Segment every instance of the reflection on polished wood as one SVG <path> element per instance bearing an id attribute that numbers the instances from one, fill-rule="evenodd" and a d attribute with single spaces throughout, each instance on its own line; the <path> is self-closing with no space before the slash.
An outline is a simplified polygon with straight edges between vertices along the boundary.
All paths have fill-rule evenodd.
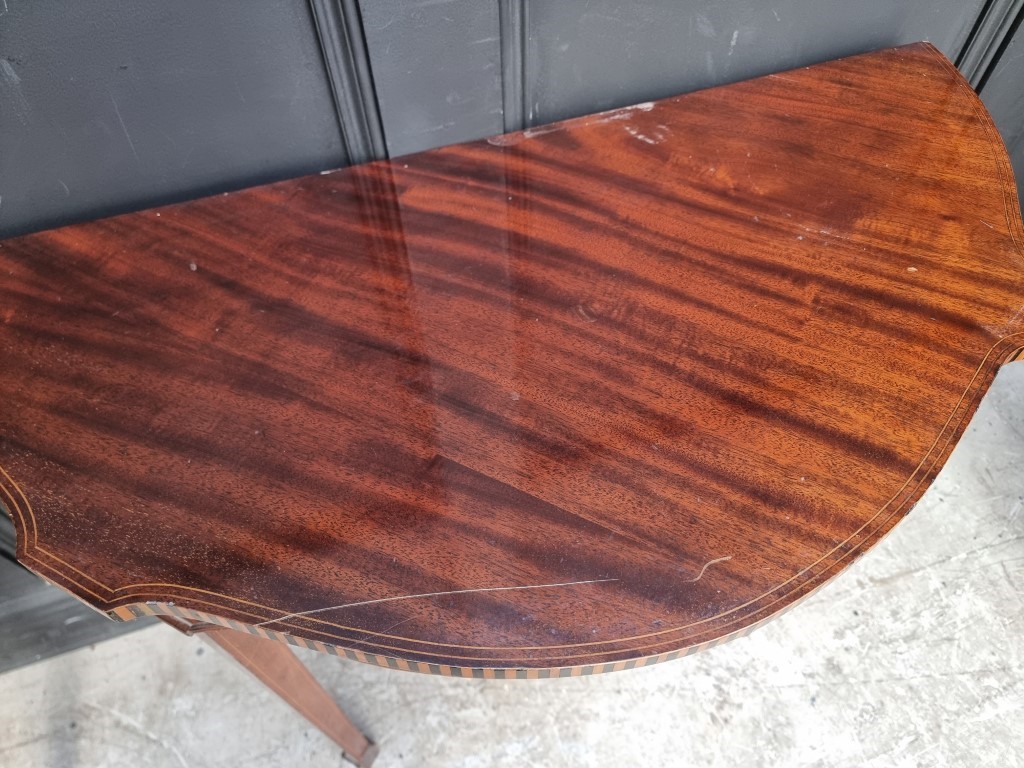
<path id="1" fill-rule="evenodd" d="M 940 470 L 1000 364 L 1024 346 L 1024 264 L 1021 220 L 1005 150 L 976 95 L 934 47 L 920 43 L 515 134 L 10 240 L 0 246 L 0 496 L 17 524 L 20 561 L 98 608 L 120 618 L 157 613 L 222 624 L 398 668 L 481 676 L 545 676 L 617 669 L 669 658 L 747 630 L 826 583 L 901 520 Z"/>

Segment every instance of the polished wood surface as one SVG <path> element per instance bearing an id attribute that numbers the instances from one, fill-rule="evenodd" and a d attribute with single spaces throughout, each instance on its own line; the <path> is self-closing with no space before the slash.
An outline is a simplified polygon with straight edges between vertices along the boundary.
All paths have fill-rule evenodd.
<path id="1" fill-rule="evenodd" d="M 399 668 L 462 675 L 532 677 L 619 669 L 669 658 L 746 631 L 824 584 L 901 520 L 940 469 L 1000 365 L 1024 346 L 1024 237 L 1007 155 L 978 98 L 932 46 L 919 43 L 483 141 L 15 239 L 0 246 L 0 496 L 16 522 L 22 563 L 119 619 L 156 613 L 215 623 Z"/>

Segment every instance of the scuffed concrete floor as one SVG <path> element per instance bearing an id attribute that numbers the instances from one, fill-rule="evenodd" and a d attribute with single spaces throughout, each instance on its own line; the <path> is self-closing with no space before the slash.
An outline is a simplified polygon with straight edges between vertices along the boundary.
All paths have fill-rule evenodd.
<path id="1" fill-rule="evenodd" d="M 378 766 L 832 766 L 1024 766 L 1024 363 L 1005 367 L 943 474 L 911 515 L 884 542 L 817 595 L 753 635 L 690 658 L 639 670 L 589 678 L 536 681 L 451 680 L 374 668 L 308 652 L 301 655 L 354 718 L 383 748 Z M 0 764 L 6 768 L 100 766 L 203 767 L 340 766 L 340 751 L 222 655 L 162 625 L 0 677 Z"/>

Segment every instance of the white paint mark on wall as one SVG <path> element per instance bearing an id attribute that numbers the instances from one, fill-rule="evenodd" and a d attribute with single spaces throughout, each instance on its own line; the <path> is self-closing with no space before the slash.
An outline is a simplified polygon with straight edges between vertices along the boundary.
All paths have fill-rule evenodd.
<path id="1" fill-rule="evenodd" d="M 711 38 L 715 37 L 717 33 L 711 20 L 705 14 L 698 14 L 696 18 L 697 26 L 699 32 L 702 36 Z"/>
<path id="2" fill-rule="evenodd" d="M 112 94 L 108 91 L 112 103 L 118 120 L 134 157 L 138 163 L 140 159 L 133 142 L 122 117 L 117 103 Z"/>
<path id="3" fill-rule="evenodd" d="M 29 123 L 30 113 L 30 107 L 22 91 L 21 80 L 10 61 L 0 58 L 0 99 L 7 103 L 22 124 Z"/>
<path id="4" fill-rule="evenodd" d="M 447 122 L 440 124 L 436 125 L 425 128 L 419 131 L 420 134 L 424 134 L 433 133 L 440 131 L 445 130 L 454 126 L 456 124 L 453 122 Z"/>

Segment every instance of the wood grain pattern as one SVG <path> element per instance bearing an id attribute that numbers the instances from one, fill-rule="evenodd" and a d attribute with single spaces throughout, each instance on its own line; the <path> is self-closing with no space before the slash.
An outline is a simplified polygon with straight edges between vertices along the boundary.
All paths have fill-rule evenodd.
<path id="1" fill-rule="evenodd" d="M 999 366 L 1024 346 L 1024 235 L 1007 156 L 981 103 L 952 66 L 932 46 L 919 43 L 502 137 L 10 240 L 0 246 L 0 497 L 16 521 L 20 561 L 116 618 L 173 612 L 400 668 L 479 676 L 541 676 L 617 669 L 673 657 L 747 630 L 826 583 L 903 517 L 939 471 Z"/>

